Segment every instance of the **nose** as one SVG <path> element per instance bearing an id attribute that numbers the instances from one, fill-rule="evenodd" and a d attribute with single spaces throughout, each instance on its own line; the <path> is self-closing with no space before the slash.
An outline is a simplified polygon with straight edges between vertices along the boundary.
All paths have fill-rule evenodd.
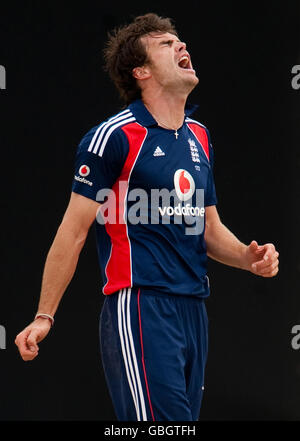
<path id="1" fill-rule="evenodd" d="M 178 41 L 177 50 L 178 52 L 182 52 L 181 51 L 186 49 L 186 43 L 180 41 L 179 43 Z"/>

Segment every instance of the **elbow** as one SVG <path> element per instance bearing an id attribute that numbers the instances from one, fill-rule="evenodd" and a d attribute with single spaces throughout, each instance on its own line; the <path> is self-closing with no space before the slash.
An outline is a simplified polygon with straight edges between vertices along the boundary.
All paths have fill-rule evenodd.
<path id="1" fill-rule="evenodd" d="M 213 231 L 214 233 L 215 226 L 214 222 L 207 220 L 206 219 L 205 226 L 205 230 L 204 235 L 206 242 L 208 242 L 210 237 L 213 236 Z"/>
<path id="2" fill-rule="evenodd" d="M 218 220 L 212 221 L 207 221 L 205 224 L 205 228 L 204 237 L 206 244 L 207 254 L 210 258 L 211 256 L 212 250 L 214 250 L 220 240 L 221 234 L 222 236 L 223 225 L 219 219 Z"/>
<path id="3" fill-rule="evenodd" d="M 58 233 L 61 237 L 68 238 L 73 245 L 74 246 L 80 250 L 81 250 L 86 240 L 87 235 L 89 231 L 82 226 L 69 221 L 63 220 L 60 225 L 58 229 Z"/>

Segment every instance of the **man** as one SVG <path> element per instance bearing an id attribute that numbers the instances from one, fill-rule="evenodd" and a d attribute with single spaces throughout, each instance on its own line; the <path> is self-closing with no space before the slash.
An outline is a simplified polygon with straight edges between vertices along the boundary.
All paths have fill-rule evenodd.
<path id="1" fill-rule="evenodd" d="M 38 354 L 38 344 L 48 333 L 61 298 L 73 275 L 90 226 L 96 219 L 97 240 L 105 300 L 101 315 L 101 347 L 104 370 L 118 420 L 198 420 L 204 387 L 204 372 L 207 354 L 207 319 L 204 300 L 209 294 L 209 284 L 206 269 L 207 256 L 225 264 L 250 271 L 264 277 L 274 277 L 278 271 L 278 254 L 273 244 L 259 245 L 254 240 L 248 246 L 242 243 L 222 224 L 216 209 L 217 202 L 213 177 L 213 151 L 208 130 L 201 124 L 190 118 L 191 110 L 186 105 L 187 97 L 199 81 L 193 68 L 185 43 L 181 42 L 170 20 L 153 14 L 147 14 L 139 17 L 110 36 L 105 52 L 107 70 L 128 107 L 87 133 L 78 147 L 73 190 L 68 207 L 48 255 L 45 266 L 38 312 L 34 321 L 17 336 L 16 341 L 23 360 L 33 360 Z"/>

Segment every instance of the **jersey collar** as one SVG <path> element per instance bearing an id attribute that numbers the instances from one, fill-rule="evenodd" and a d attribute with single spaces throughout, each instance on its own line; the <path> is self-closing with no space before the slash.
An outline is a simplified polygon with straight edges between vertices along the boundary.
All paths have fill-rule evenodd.
<path id="1" fill-rule="evenodd" d="M 141 125 L 145 127 L 156 126 L 157 122 L 156 121 L 148 110 L 143 103 L 141 99 L 140 99 L 131 103 L 129 106 L 130 111 L 131 111 L 136 119 Z M 199 106 L 197 105 L 193 105 L 187 104 L 185 108 L 185 116 L 191 116 L 196 110 Z"/>

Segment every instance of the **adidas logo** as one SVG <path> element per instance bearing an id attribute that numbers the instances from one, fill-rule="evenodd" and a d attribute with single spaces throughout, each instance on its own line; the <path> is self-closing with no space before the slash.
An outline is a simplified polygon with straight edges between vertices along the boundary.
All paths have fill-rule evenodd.
<path id="1" fill-rule="evenodd" d="M 163 152 L 159 146 L 157 146 L 153 154 L 153 156 L 165 156 L 165 152 Z"/>

